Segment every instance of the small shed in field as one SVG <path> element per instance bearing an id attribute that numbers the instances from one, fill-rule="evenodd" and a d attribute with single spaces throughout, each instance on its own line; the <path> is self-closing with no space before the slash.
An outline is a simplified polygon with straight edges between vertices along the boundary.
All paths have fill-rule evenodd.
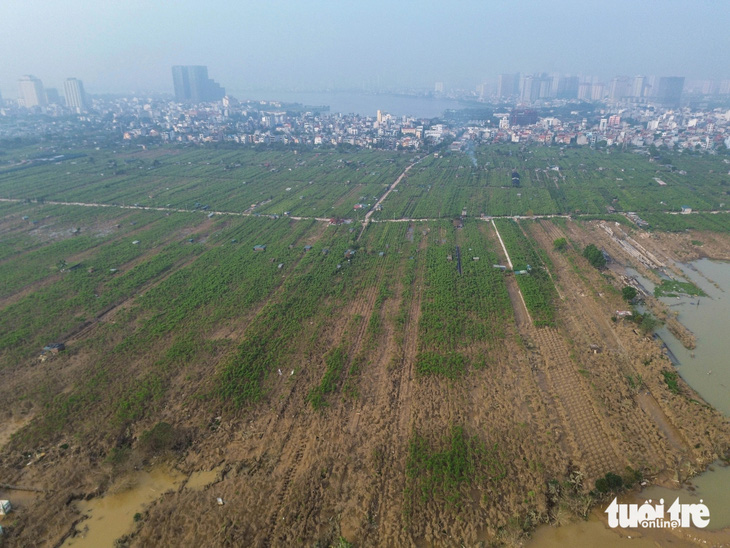
<path id="1" fill-rule="evenodd" d="M 258 244 L 253 247 L 253 250 L 257 252 L 264 251 L 266 250 L 266 245 Z"/>
<path id="2" fill-rule="evenodd" d="M 5 515 L 6 515 L 11 511 L 12 507 L 12 506 L 9 500 L 0 500 L 0 516 Z"/>

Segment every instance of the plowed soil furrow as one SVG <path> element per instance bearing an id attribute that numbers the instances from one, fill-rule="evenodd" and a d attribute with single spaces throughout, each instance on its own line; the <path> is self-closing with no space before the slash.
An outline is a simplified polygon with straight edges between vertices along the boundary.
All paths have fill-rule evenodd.
<path id="1" fill-rule="evenodd" d="M 298 383 L 295 381 L 287 392 L 283 402 L 275 418 L 271 421 L 267 430 L 267 437 L 272 436 L 283 428 L 287 429 L 281 445 L 280 458 L 277 468 L 279 468 L 286 462 L 288 466 L 283 477 L 283 482 L 276 497 L 276 508 L 269 519 L 269 529 L 262 546 L 278 546 L 287 541 L 282 538 L 277 539 L 276 535 L 277 527 L 282 518 L 283 508 L 287 505 L 290 494 L 290 486 L 292 479 L 300 474 L 300 465 L 306 449 L 306 442 L 303 438 L 295 442 L 296 437 L 292 433 L 294 429 L 303 428 L 301 424 L 302 415 L 298 414 L 299 422 L 287 424 L 284 419 L 291 402 Z M 327 323 L 333 328 L 327 333 L 332 345 L 337 345 L 343 338 L 352 318 L 360 317 L 356 332 L 352 336 L 352 342 L 349 346 L 350 363 L 360 350 L 364 342 L 368 324 L 370 317 L 374 310 L 375 304 L 385 270 L 385 260 L 378 265 L 375 275 L 371 274 L 366 293 L 356 301 L 353 309 L 349 309 L 340 316 L 330 319 Z M 290 455 L 293 451 L 294 456 L 292 460 L 286 459 L 285 455 Z M 352 412 L 343 408 L 343 412 Z"/>
<path id="2" fill-rule="evenodd" d="M 591 402 L 591 395 L 587 393 L 571 359 L 567 348 L 561 336 L 552 328 L 535 329 L 533 335 L 545 360 L 547 379 L 552 393 L 565 414 L 565 427 L 572 432 L 577 444 L 576 464 L 578 463 L 589 478 L 595 478 L 604 475 L 606 472 L 624 468 L 618 466 L 619 460 L 609 440 L 608 433 L 603 426 L 603 417 L 598 417 Z"/>
<path id="3" fill-rule="evenodd" d="M 426 264 L 422 263 L 419 267 L 415 278 L 409 310 L 404 328 L 402 356 L 396 375 L 392 375 L 388 399 L 384 404 L 388 409 L 385 465 L 379 487 L 371 504 L 378 518 L 378 528 L 375 534 L 374 546 L 401 545 L 406 540 L 402 538 L 403 530 L 401 524 L 402 495 L 405 484 L 405 462 L 410 431 L 412 386 L 416 358 L 418 351 L 418 323 L 420 318 L 422 290 Z M 423 237 L 419 246 L 420 251 L 425 250 L 426 238 Z"/>
<path id="4" fill-rule="evenodd" d="M 380 261 L 377 267 L 377 270 L 371 281 L 364 297 L 358 300 L 356 306 L 355 315 L 359 315 L 362 319 L 353 338 L 350 347 L 350 362 L 362 349 L 365 336 L 378 294 L 381 288 L 386 261 Z"/>
<path id="5" fill-rule="evenodd" d="M 306 439 L 303 435 L 297 442 L 296 450 L 293 455 L 289 460 L 282 484 L 274 500 L 276 508 L 268 520 L 268 532 L 261 545 L 266 548 L 273 546 L 278 546 L 282 545 L 276 541 L 275 534 L 282 510 L 289 494 L 290 486 L 293 478 L 297 472 L 306 448 Z"/>

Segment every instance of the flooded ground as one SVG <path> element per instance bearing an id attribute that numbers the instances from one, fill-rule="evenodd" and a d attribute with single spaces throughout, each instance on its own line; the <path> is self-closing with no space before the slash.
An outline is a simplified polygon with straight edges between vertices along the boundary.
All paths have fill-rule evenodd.
<path id="1" fill-rule="evenodd" d="M 185 485 L 186 489 L 200 490 L 220 479 L 219 478 L 219 473 L 223 470 L 224 466 L 220 465 L 208 471 L 201 471 L 192 473 Z"/>
<path id="2" fill-rule="evenodd" d="M 587 521 L 583 521 L 560 527 L 543 526 L 537 529 L 527 546 L 537 548 L 566 548 L 576 546 L 587 548 L 654 548 L 662 545 L 661 540 L 669 540 L 665 538 L 649 538 L 642 536 L 640 532 L 615 530 L 608 528 L 605 522 L 605 517 L 598 512 L 593 512 Z"/>
<path id="3" fill-rule="evenodd" d="M 68 538 L 62 547 L 94 548 L 114 545 L 115 540 L 134 530 L 135 514 L 142 513 L 146 506 L 170 490 L 177 489 L 185 479 L 184 475 L 177 471 L 164 468 L 156 468 L 149 471 L 141 471 L 123 479 L 102 497 L 76 503 L 79 511 L 89 517 L 78 524 L 76 536 Z M 219 479 L 219 475 L 223 469 L 223 464 L 210 470 L 193 472 L 185 483 L 185 489 L 201 490 Z"/>
<path id="4" fill-rule="evenodd" d="M 680 363 L 676 368 L 686 382 L 709 403 L 726 415 L 730 417 L 730 336 L 728 332 L 728 321 L 730 317 L 730 264 L 703 259 L 687 265 L 679 265 L 688 278 L 706 293 L 708 297 L 665 297 L 660 299 L 678 314 L 678 320 L 697 336 L 697 348 L 689 351 L 664 327 L 657 332 Z M 730 546 L 730 467 L 715 465 L 712 470 L 694 478 L 680 490 L 651 486 L 636 494 L 627 495 L 627 502 L 641 503 L 646 499 L 672 501 L 679 497 L 681 503 L 698 503 L 701 499 L 710 511 L 710 523 L 706 530 L 692 529 L 676 532 L 656 530 L 609 529 L 604 511 L 608 503 L 599 505 L 587 521 L 574 523 L 559 528 L 547 526 L 540 527 L 526 545 L 530 548 L 577 546 L 604 548 L 618 546 L 647 547 L 671 545 L 676 546 Z M 626 269 L 651 293 L 655 285 L 631 269 Z"/>
<path id="5" fill-rule="evenodd" d="M 649 487 L 641 492 L 641 496 L 646 499 L 659 500 L 663 498 L 667 506 L 679 496 L 681 503 L 695 504 L 701 501 L 709 507 L 711 518 L 706 530 L 730 529 L 730 467 L 723 466 L 718 463 L 712 467 L 712 471 L 706 472 L 690 480 L 688 485 L 681 489 L 672 489 L 656 486 Z"/>
<path id="6" fill-rule="evenodd" d="M 698 347 L 692 351 L 688 350 L 664 329 L 660 329 L 659 333 L 679 361 L 678 372 L 706 401 L 726 415 L 730 417 L 730 338 L 728 334 L 728 322 L 730 318 L 730 263 L 721 263 L 704 259 L 682 267 L 688 278 L 703 290 L 709 296 L 705 297 L 697 297 L 661 298 L 672 310 L 678 312 L 678 320 L 696 334 Z"/>
<path id="7" fill-rule="evenodd" d="M 0 488 L 0 500 L 8 500 L 12 503 L 12 508 L 11 512 L 5 515 L 0 515 L 0 526 L 7 527 L 14 523 L 22 511 L 26 508 L 31 506 L 41 495 L 40 493 L 29 491 L 5 489 Z"/>
<path id="8" fill-rule="evenodd" d="M 158 468 L 150 471 L 141 471 L 131 476 L 105 496 L 86 501 L 81 501 L 76 504 L 80 512 L 90 517 L 77 525 L 78 534 L 67 539 L 62 547 L 89 548 L 110 547 L 114 545 L 114 541 L 133 530 L 135 514 L 143 512 L 145 506 L 161 496 L 166 491 L 177 488 L 185 477 L 181 473 L 167 469 Z"/>

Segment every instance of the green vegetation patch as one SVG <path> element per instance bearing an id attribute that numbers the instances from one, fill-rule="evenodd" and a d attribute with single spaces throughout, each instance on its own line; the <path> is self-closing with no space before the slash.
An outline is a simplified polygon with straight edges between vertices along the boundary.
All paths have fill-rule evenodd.
<path id="1" fill-rule="evenodd" d="M 502 462 L 497 446 L 488 446 L 477 437 L 467 435 L 462 426 L 453 425 L 448 435 L 434 448 L 426 438 L 416 432 L 412 435 L 409 445 L 406 467 L 407 486 L 405 494 L 407 502 L 412 502 L 412 497 L 417 502 L 424 503 L 433 499 L 444 501 L 452 504 L 457 503 L 461 496 L 461 487 L 503 479 L 506 473 L 506 467 Z"/>
<path id="2" fill-rule="evenodd" d="M 452 353 L 445 355 L 434 352 L 422 352 L 417 355 L 416 368 L 419 374 L 426 375 L 432 374 L 444 376 L 450 378 L 454 378 L 459 376 L 465 372 L 467 364 L 466 357 L 459 353 Z"/>
<path id="3" fill-rule="evenodd" d="M 606 265 L 606 259 L 603 254 L 601 250 L 597 248 L 596 244 L 590 244 L 583 250 L 583 255 L 588 261 L 591 265 L 598 269 L 604 268 Z"/>
<path id="4" fill-rule="evenodd" d="M 670 391 L 675 394 L 680 394 L 680 388 L 678 382 L 678 375 L 676 371 L 663 370 L 662 373 L 666 384 Z"/>
<path id="5" fill-rule="evenodd" d="M 655 297 L 672 297 L 681 294 L 693 296 L 706 296 L 706 293 L 699 288 L 694 283 L 671 280 L 662 280 L 661 284 L 655 286 L 654 293 Z"/>
<path id="6" fill-rule="evenodd" d="M 468 221 L 462 229 L 454 229 L 450 222 L 441 222 L 431 229 L 424 268 L 424 286 L 418 332 L 419 348 L 416 364 L 417 373 L 425 375 L 441 375 L 452 379 L 465 372 L 470 359 L 474 362 L 485 357 L 484 353 L 477 358 L 469 352 L 475 343 L 485 343 L 487 356 L 492 348 L 497 348 L 504 335 L 507 322 L 512 311 L 502 271 L 493 267 L 498 259 L 481 229 L 487 229 L 486 224 L 476 221 Z M 459 272 L 458 244 L 461 257 Z"/>
<path id="7" fill-rule="evenodd" d="M 562 238 L 555 239 L 553 242 L 553 246 L 555 250 L 561 251 L 565 251 L 568 247 L 568 242 L 566 238 L 564 237 L 560 237 Z"/>
<path id="8" fill-rule="evenodd" d="M 308 398 L 314 409 L 318 410 L 328 405 L 325 399 L 326 395 L 335 391 L 343 369 L 347 362 L 347 355 L 343 346 L 338 346 L 330 351 L 325 357 L 326 369 L 325 373 L 321 380 L 320 384 L 310 391 Z"/>
<path id="9" fill-rule="evenodd" d="M 622 297 L 628 302 L 630 302 L 637 297 L 638 292 L 634 287 L 628 286 L 626 286 L 621 289 Z"/>

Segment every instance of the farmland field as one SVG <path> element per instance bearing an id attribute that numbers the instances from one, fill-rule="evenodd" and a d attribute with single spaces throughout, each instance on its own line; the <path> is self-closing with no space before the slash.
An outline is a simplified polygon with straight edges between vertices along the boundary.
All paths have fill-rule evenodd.
<path id="1" fill-rule="evenodd" d="M 183 484 L 157 498 L 128 524 L 124 545 L 393 545 L 438 545 L 519 542 L 538 524 L 581 515 L 602 498 L 595 482 L 613 472 L 630 484 L 642 476 L 656 481 L 700 470 L 730 449 L 730 425 L 678 377 L 666 384 L 673 367 L 657 343 L 615 312 L 629 306 L 621 296 L 623 268 L 631 265 L 649 278 L 658 275 L 639 258 L 669 264 L 702 256 L 728 259 L 727 194 L 721 159 L 674 155 L 671 170 L 635 153 L 498 146 L 476 150 L 474 158 L 458 153 L 438 157 L 398 152 L 311 152 L 196 149 L 20 151 L 0 167 L 0 392 L 9 414 L 0 427 L 0 483 L 33 488 L 3 525 L 9 545 L 58 545 L 88 524 L 75 501 L 115 493 L 141 470 L 171 466 L 187 479 L 216 470 L 214 479 L 201 488 Z M 581 254 L 590 243 L 607 250 L 613 261 L 610 271 L 597 271 Z M 670 324 L 673 316 L 650 294 L 645 301 Z M 556 218 L 486 220 L 481 216 L 566 215 Z M 651 224 L 647 232 L 621 213 L 634 211 Z M 0 485 L 0 498 L 15 498 L 17 493 Z M 701 213 L 673 215 L 684 204 Z M 43 348 L 53 342 L 66 345 L 59 353 Z M 67 153 L 68 159 L 32 160 Z"/>
<path id="2" fill-rule="evenodd" d="M 673 155 L 671 168 L 651 161 L 648 157 L 634 153 L 613 151 L 609 154 L 575 149 L 561 150 L 547 147 L 522 148 L 497 146 L 477 150 L 475 157 L 476 167 L 467 155 L 446 155 L 439 158 L 428 157 L 418 164 L 383 204 L 382 218 L 433 218 L 458 216 L 464 208 L 472 215 L 606 214 L 609 206 L 618 211 L 652 212 L 677 211 L 685 205 L 701 211 L 730 210 L 730 178 L 727 174 L 727 165 L 719 158 L 698 159 L 687 155 Z M 513 184 L 513 173 L 519 174 L 519 187 Z M 667 184 L 660 187 L 657 179 Z"/>
<path id="3" fill-rule="evenodd" d="M 408 157 L 394 154 L 360 153 L 349 155 L 324 152 L 295 154 L 268 152 L 250 152 L 179 151 L 124 154 L 91 150 L 70 161 L 41 163 L 22 170 L 0 170 L 0 197 L 61 201 L 192 209 L 207 206 L 211 210 L 283 215 L 286 211 L 296 216 L 333 217 L 352 216 L 355 203 L 373 204 L 403 169 Z"/>

